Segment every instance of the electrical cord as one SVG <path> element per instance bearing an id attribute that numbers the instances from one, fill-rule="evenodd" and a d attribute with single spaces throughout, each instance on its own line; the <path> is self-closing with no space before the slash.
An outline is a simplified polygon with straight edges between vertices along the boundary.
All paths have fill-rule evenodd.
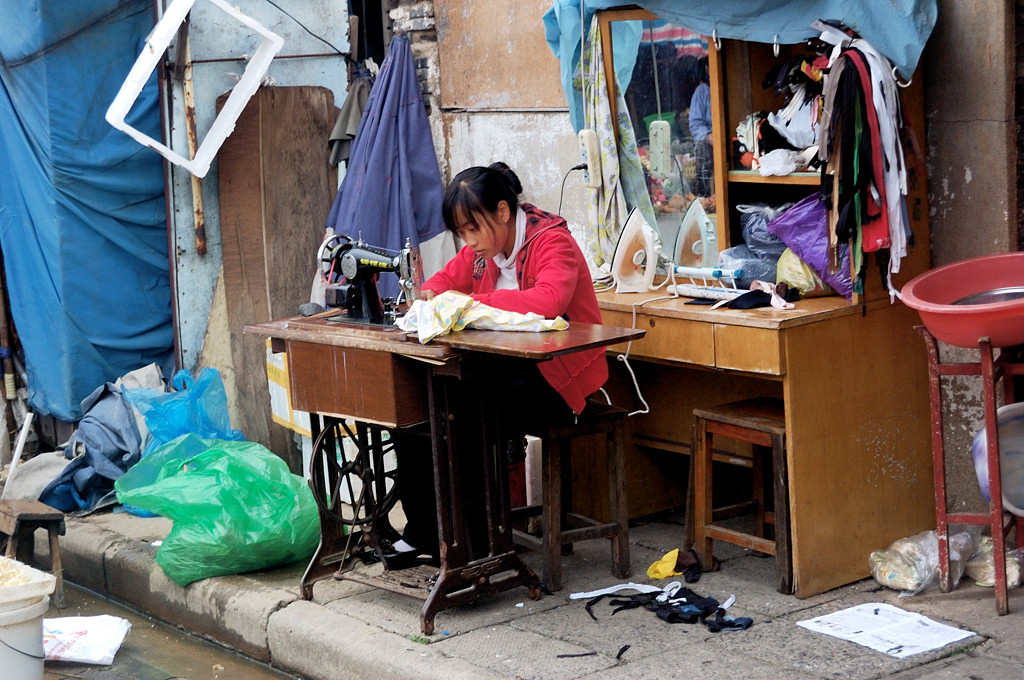
<path id="1" fill-rule="evenodd" d="M 622 362 L 630 376 L 637 396 L 644 407 L 626 414 L 631 417 L 635 415 L 646 414 L 650 412 L 650 407 L 643 395 L 634 372 L 630 364 L 628 359 L 633 341 L 631 339 L 627 344 L 625 353 L 617 355 L 616 359 Z M 675 294 L 651 298 L 632 304 L 632 328 L 637 329 L 637 319 L 636 321 L 637 308 L 650 302 L 673 299 L 680 297 L 677 292 Z"/>
<path id="2" fill-rule="evenodd" d="M 348 54 L 344 52 L 324 38 L 316 34 L 301 22 L 294 16 L 285 10 L 279 5 L 272 0 L 266 0 L 266 2 L 274 7 L 294 21 L 296 24 L 311 36 L 319 40 L 336 51 L 340 55 L 344 56 L 348 58 Z"/>
<path id="3" fill-rule="evenodd" d="M 586 163 L 581 163 L 569 169 L 564 176 L 561 184 L 560 197 L 558 210 L 556 214 L 561 215 L 562 202 L 564 197 L 564 186 L 567 178 L 571 172 L 579 170 L 586 170 L 588 167 Z"/>

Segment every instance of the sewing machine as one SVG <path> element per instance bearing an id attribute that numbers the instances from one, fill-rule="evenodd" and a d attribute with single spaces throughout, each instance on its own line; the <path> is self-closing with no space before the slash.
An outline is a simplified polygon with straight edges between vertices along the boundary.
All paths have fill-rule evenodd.
<path id="1" fill-rule="evenodd" d="M 398 299 L 380 297 L 376 283 L 381 273 L 394 272 L 398 274 L 402 295 L 407 301 L 417 299 L 422 281 L 422 266 L 418 249 L 412 246 L 409 239 L 397 255 L 390 255 L 382 249 L 366 245 L 362 240 L 354 241 L 346 235 L 336 234 L 325 240 L 318 253 L 318 265 L 321 273 L 328 281 L 325 293 L 325 304 L 342 312 L 329 320 L 381 325 L 391 325 L 402 301 Z"/>

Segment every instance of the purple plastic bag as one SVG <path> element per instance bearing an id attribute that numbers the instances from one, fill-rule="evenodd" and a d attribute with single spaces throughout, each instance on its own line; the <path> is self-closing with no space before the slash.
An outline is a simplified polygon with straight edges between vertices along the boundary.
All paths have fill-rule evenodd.
<path id="1" fill-rule="evenodd" d="M 848 300 L 852 300 L 852 282 L 850 276 L 849 247 L 843 249 L 839 270 L 835 273 L 828 273 L 828 239 L 825 206 L 820 194 L 816 192 L 797 203 L 767 224 L 768 231 L 780 239 L 828 285 Z"/>

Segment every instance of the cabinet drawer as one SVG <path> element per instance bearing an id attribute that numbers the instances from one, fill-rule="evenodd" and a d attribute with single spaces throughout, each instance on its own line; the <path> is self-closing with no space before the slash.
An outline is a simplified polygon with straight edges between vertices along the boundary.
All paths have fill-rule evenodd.
<path id="1" fill-rule="evenodd" d="M 423 364 L 407 358 L 384 352 L 311 343 L 291 341 L 287 344 L 292 407 L 310 412 L 335 415 L 387 426 L 402 426 L 425 421 L 428 417 L 426 388 L 427 372 Z"/>
<path id="2" fill-rule="evenodd" d="M 656 317 L 637 313 L 636 328 L 647 330 L 644 338 L 633 343 L 630 355 L 664 361 L 672 361 L 707 366 L 715 366 L 715 341 L 712 323 L 663 317 Z M 604 324 L 627 328 L 633 327 L 632 313 L 602 310 L 602 316 Z M 612 351 L 626 352 L 626 344 L 612 346 Z"/>
<path id="3" fill-rule="evenodd" d="M 773 375 L 784 375 L 785 369 L 782 348 L 784 335 L 778 330 L 727 325 L 714 324 L 715 365 L 719 368 L 736 370 Z"/>

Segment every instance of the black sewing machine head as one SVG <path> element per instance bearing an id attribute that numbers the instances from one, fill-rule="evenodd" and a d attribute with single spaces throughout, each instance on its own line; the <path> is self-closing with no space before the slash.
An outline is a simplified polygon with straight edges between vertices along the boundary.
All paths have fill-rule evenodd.
<path id="1" fill-rule="evenodd" d="M 418 250 L 407 241 L 406 246 L 396 255 L 391 255 L 380 249 L 368 246 L 345 235 L 334 235 L 323 243 L 318 257 L 320 269 L 328 281 L 325 293 L 325 305 L 341 310 L 339 317 L 331 317 L 337 320 L 371 324 L 393 324 L 398 301 L 391 298 L 380 298 L 377 283 L 381 273 L 397 272 L 402 289 L 407 298 L 412 299 L 418 296 L 422 273 Z"/>

